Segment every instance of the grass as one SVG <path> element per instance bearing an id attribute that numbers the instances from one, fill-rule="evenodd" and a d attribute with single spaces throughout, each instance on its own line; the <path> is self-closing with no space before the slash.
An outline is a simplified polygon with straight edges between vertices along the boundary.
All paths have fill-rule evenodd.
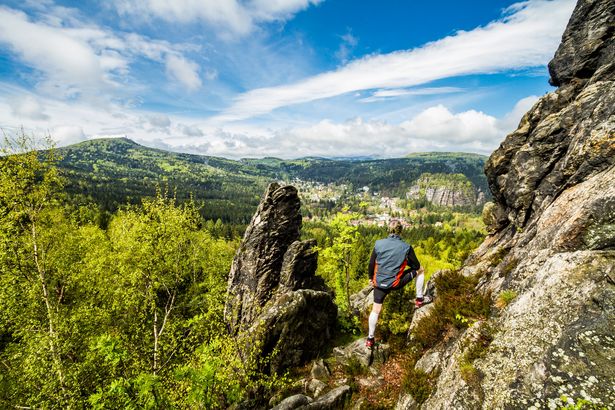
<path id="1" fill-rule="evenodd" d="M 513 290 L 504 290 L 499 294 L 497 299 L 495 305 L 498 309 L 503 309 L 509 305 L 517 296 L 517 292 Z"/>

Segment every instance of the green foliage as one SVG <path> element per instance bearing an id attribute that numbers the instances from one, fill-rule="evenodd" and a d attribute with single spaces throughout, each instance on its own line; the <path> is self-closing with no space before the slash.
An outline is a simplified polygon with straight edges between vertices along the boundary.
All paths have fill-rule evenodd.
<path id="1" fill-rule="evenodd" d="M 598 405 L 588 400 L 582 398 L 578 398 L 575 400 L 564 395 L 560 397 L 561 402 L 565 404 L 558 407 L 558 410 L 606 410 L 608 407 Z"/>
<path id="2" fill-rule="evenodd" d="M 258 202 L 268 178 L 317 175 L 323 180 L 362 182 L 374 177 L 374 185 L 390 187 L 392 177 L 426 163 L 429 172 L 441 172 L 449 165 L 427 158 L 392 161 L 366 161 L 343 170 L 336 161 L 320 160 L 283 161 L 275 159 L 242 162 L 162 152 L 141 147 L 128 140 L 100 140 L 62 149 L 63 160 L 52 147 L 36 152 L 35 139 L 21 134 L 17 139 L 5 141 L 0 162 L 0 392 L 0 407 L 129 409 L 196 408 L 225 408 L 240 401 L 262 406 L 262 398 L 290 384 L 285 375 L 262 374 L 276 354 L 263 359 L 238 347 L 251 344 L 230 335 L 222 321 L 227 277 L 241 227 L 226 222 L 246 223 Z M 383 228 L 356 226 L 357 213 L 339 213 L 329 222 L 307 223 L 302 235 L 316 237 L 320 250 L 319 273 L 335 291 L 342 324 L 349 334 L 358 330 L 358 321 L 349 308 L 348 296 L 367 284 L 367 265 L 375 240 L 387 235 Z M 428 274 L 442 268 L 455 268 L 483 236 L 479 230 L 465 229 L 465 216 L 432 213 L 403 235 L 413 245 Z M 413 289 L 411 285 L 391 296 L 383 317 L 383 329 L 392 335 L 406 332 Z M 440 219 L 446 223 L 439 227 L 425 224 Z M 66 183 L 57 168 L 58 160 L 68 179 Z M 463 173 L 476 171 L 470 164 Z"/>
<path id="3" fill-rule="evenodd" d="M 467 328 L 473 321 L 487 318 L 490 310 L 490 295 L 483 295 L 475 291 L 477 279 L 464 276 L 457 271 L 447 271 L 438 276 L 435 283 L 438 296 L 435 300 L 432 314 L 421 319 L 413 333 L 414 341 L 425 350 L 436 345 L 445 335 L 447 328 L 455 328 L 460 329 Z"/>
<path id="4" fill-rule="evenodd" d="M 190 373 L 188 362 L 198 364 L 198 346 L 215 346 L 215 341 L 225 334 L 222 318 L 227 274 L 237 243 L 215 238 L 207 231 L 194 205 L 190 201 L 179 207 L 162 193 L 140 205 L 126 208 L 111 217 L 105 228 L 96 222 L 96 208 L 65 204 L 61 191 L 62 182 L 55 167 L 56 153 L 52 148 L 40 154 L 33 151 L 31 138 L 21 135 L 16 141 L 5 141 L 4 154 L 11 154 L 0 159 L 0 318 L 0 361 L 3 367 L 0 383 L 0 407 L 78 408 L 87 405 L 96 408 L 169 408 L 185 403 L 181 388 L 186 383 L 179 370 Z M 239 397 L 231 383 L 220 383 L 226 406 Z M 231 353 L 225 355 L 225 363 L 232 363 Z M 249 380 L 259 380 L 253 372 Z"/>
<path id="5" fill-rule="evenodd" d="M 331 234 L 330 241 L 330 246 L 325 247 L 320 253 L 319 268 L 319 272 L 329 283 L 333 283 L 336 296 L 336 303 L 342 316 L 350 314 L 350 299 L 351 290 L 350 286 L 351 278 L 352 260 L 353 250 L 356 246 L 358 242 L 358 228 L 349 223 L 359 215 L 346 213 L 338 213 L 329 223 Z"/>

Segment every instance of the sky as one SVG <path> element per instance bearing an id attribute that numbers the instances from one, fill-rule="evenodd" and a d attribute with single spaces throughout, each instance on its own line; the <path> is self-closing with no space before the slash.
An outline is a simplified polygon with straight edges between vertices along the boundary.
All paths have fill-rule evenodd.
<path id="1" fill-rule="evenodd" d="M 49 135 L 61 146 L 95 138 L 126 137 L 144 145 L 169 150 L 232 158 L 273 156 L 283 158 L 315 157 L 400 157 L 413 152 L 452 151 L 491 154 L 541 95 L 554 90 L 548 83 L 547 64 L 554 55 L 576 2 L 572 0 L 530 0 L 519 2 L 500 0 L 433 1 L 381 0 L 116 0 L 100 1 L 0 0 L 0 128 L 9 135 L 23 128 L 30 135 Z"/>

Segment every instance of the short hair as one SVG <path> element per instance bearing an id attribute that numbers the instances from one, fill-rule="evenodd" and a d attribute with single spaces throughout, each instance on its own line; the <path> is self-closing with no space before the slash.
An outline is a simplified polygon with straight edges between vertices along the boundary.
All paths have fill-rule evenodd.
<path id="1" fill-rule="evenodd" d="M 389 224 L 388 229 L 389 233 L 392 234 L 399 235 L 402 233 L 403 227 L 400 221 L 396 220 L 392 220 Z"/>

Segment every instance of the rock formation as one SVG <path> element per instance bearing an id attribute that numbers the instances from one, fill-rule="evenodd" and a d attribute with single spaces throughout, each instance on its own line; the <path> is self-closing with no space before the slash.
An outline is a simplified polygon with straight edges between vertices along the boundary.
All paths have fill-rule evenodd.
<path id="1" fill-rule="evenodd" d="M 509 135 L 486 163 L 486 172 L 495 203 L 488 210 L 492 233 L 466 263 L 462 274 L 482 277 L 477 292 L 492 292 L 494 299 L 504 291 L 515 296 L 509 304 L 494 308 L 487 321 L 477 323 L 456 338 L 427 351 L 417 365 L 433 374 L 436 381 L 430 396 L 420 407 L 426 409 L 467 409 L 558 408 L 570 404 L 592 403 L 600 408 L 611 408 L 615 402 L 615 16 L 615 3 L 611 0 L 579 0 L 549 70 L 552 84 L 559 86 L 557 90 L 542 97 L 522 119 L 517 130 Z M 473 381 L 463 377 L 459 358 L 487 324 L 496 330 L 485 355 L 472 362 L 476 377 Z M 398 408 L 417 408 L 418 404 L 404 394 Z"/>
<path id="2" fill-rule="evenodd" d="M 462 174 L 423 174 L 410 189 L 406 194 L 407 199 L 420 199 L 424 198 L 431 203 L 438 206 L 453 207 L 467 207 L 482 206 L 485 202 L 485 194 L 478 189 Z"/>
<path id="3" fill-rule="evenodd" d="M 228 282 L 228 295 L 225 310 L 225 319 L 233 333 L 251 337 L 247 348 L 258 350 L 249 352 L 265 357 L 275 351 L 270 363 L 270 370 L 277 371 L 301 364 L 317 355 L 332 335 L 336 321 L 337 310 L 321 279 L 314 276 L 317 262 L 317 254 L 314 249 L 315 241 L 298 241 L 301 224 L 300 203 L 296 189 L 291 186 L 283 186 L 273 183 L 269 187 L 249 225 L 233 261 Z"/>

